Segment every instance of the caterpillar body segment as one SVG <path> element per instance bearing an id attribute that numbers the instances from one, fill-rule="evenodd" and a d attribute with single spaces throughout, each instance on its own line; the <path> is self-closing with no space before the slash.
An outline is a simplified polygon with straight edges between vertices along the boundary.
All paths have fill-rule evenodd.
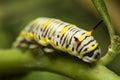
<path id="1" fill-rule="evenodd" d="M 87 31 L 79 28 L 75 25 L 68 23 L 62 21 L 57 19 L 51 18 L 46 18 L 40 17 L 42 18 L 38 18 L 30 23 L 30 24 L 25 27 L 25 28 L 20 34 L 16 41 L 13 45 L 15 47 L 21 46 L 22 47 L 28 47 L 33 49 L 37 47 L 39 47 L 39 45 L 44 46 L 51 46 L 53 47 L 53 51 L 52 49 L 43 49 L 48 52 L 54 51 L 54 49 L 61 50 L 59 51 L 67 52 L 71 55 L 75 56 L 81 59 L 86 62 L 92 62 L 98 60 L 100 57 L 100 50 L 99 46 L 97 42 L 94 38 L 92 35 L 91 37 L 92 31 Z M 25 39 L 24 46 L 22 41 L 24 41 Z M 29 45 L 27 44 L 28 42 L 29 44 Z M 33 42 L 35 43 L 32 43 Z"/>

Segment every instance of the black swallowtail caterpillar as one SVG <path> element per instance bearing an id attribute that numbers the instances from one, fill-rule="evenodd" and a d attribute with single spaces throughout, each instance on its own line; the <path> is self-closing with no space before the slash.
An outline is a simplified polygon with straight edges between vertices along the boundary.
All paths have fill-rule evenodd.
<path id="1" fill-rule="evenodd" d="M 29 49 L 32 49 L 36 47 L 37 46 L 33 44 L 35 43 L 39 43 L 37 44 L 44 46 L 44 51 L 48 52 L 52 52 L 55 49 L 65 52 L 69 53 L 71 55 L 78 57 L 78 58 L 83 60 L 83 61 L 91 63 L 91 62 L 96 61 L 100 58 L 101 51 L 97 42 L 94 38 L 95 37 L 91 36 L 92 33 L 95 27 L 92 30 L 88 31 L 78 28 L 77 26 L 69 23 L 64 22 L 60 20 L 52 18 L 47 18 L 41 17 L 36 19 L 26 26 L 24 30 L 22 31 L 17 39 L 13 45 L 13 47 L 29 47 Z M 52 48 L 47 47 L 49 44 Z M 101 22 L 96 25 L 97 27 Z M 32 44 L 34 45 L 29 45 Z"/>

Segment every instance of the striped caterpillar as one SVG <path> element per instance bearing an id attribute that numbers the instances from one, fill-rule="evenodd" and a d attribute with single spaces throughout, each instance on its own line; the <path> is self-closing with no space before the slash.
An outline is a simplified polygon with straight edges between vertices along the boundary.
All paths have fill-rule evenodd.
<path id="1" fill-rule="evenodd" d="M 24 48 L 29 47 L 29 49 L 33 49 L 36 48 L 37 45 L 34 44 L 37 43 L 39 45 L 44 46 L 44 51 L 47 52 L 51 52 L 55 49 L 65 52 L 69 53 L 71 55 L 75 56 L 84 61 L 90 63 L 94 61 L 97 61 L 100 57 L 101 51 L 97 42 L 94 38 L 95 37 L 91 36 L 92 32 L 93 32 L 94 28 L 90 31 L 87 31 L 79 28 L 75 25 L 68 23 L 62 21 L 57 19 L 51 18 L 47 18 L 41 17 L 36 19 L 26 26 L 24 30 L 22 31 L 17 39 L 13 45 L 13 47 L 20 47 Z M 101 22 L 96 25 L 97 27 Z M 50 46 L 52 47 L 47 47 Z"/>

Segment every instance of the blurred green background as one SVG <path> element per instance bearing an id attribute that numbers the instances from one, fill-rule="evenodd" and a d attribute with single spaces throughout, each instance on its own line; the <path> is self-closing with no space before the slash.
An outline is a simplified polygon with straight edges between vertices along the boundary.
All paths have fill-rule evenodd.
<path id="1" fill-rule="evenodd" d="M 66 22 L 72 23 L 77 25 L 77 26 L 86 30 L 90 30 L 91 29 L 101 20 L 92 3 L 90 0 L 0 0 L 0 48 L 3 49 L 10 48 L 12 44 L 15 40 L 17 36 L 24 27 L 31 21 L 38 17 L 46 17 L 57 18 L 62 20 Z M 120 18 L 119 14 L 120 12 L 119 7 L 120 9 L 120 1 L 118 0 L 105 0 L 106 4 L 111 17 L 112 22 L 115 27 L 117 35 L 118 34 L 120 34 L 120 26 L 119 22 Z M 106 28 L 104 22 L 103 24 L 99 26 L 96 30 L 93 35 L 95 37 L 99 43 L 102 50 L 102 56 L 106 53 L 108 45 L 110 44 L 110 41 L 107 29 Z M 48 78 L 52 80 L 62 80 L 60 79 L 67 80 L 71 80 L 65 77 L 62 77 L 58 75 L 46 72 L 30 72 L 30 73 L 26 75 L 21 79 L 26 80 L 39 80 L 37 79 L 47 80 Z M 116 59 L 107 67 L 109 68 L 115 72 L 120 75 L 120 55 L 116 57 Z"/>

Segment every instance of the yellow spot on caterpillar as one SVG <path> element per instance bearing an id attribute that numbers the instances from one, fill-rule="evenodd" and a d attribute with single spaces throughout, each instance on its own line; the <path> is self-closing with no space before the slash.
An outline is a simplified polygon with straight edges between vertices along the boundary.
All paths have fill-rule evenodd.
<path id="1" fill-rule="evenodd" d="M 83 55 L 82 53 L 76 53 L 76 55 L 78 58 L 82 59 Z"/>
<path id="2" fill-rule="evenodd" d="M 84 35 L 80 35 L 78 38 L 79 42 L 80 41 L 84 40 L 86 36 Z"/>
<path id="3" fill-rule="evenodd" d="M 64 46 L 60 46 L 60 50 L 65 51 L 66 49 Z"/>
<path id="4" fill-rule="evenodd" d="M 20 37 L 24 37 L 25 39 L 26 35 L 27 35 L 25 31 L 23 31 L 20 33 Z"/>
<path id="5" fill-rule="evenodd" d="M 81 59 L 83 56 L 82 52 L 81 54 L 80 52 L 79 58 Z"/>
<path id="6" fill-rule="evenodd" d="M 88 51 L 91 51 L 95 49 L 98 45 L 98 43 L 96 43 L 92 46 L 89 46 Z"/>
<path id="7" fill-rule="evenodd" d="M 38 43 L 39 40 L 38 36 L 35 34 L 34 35 L 35 42 L 36 40 Z"/>
<path id="8" fill-rule="evenodd" d="M 91 36 L 91 31 L 87 32 L 86 31 L 86 36 Z"/>
<path id="9" fill-rule="evenodd" d="M 68 53 L 71 54 L 72 54 L 72 49 L 71 48 L 67 48 Z"/>
<path id="10" fill-rule="evenodd" d="M 56 47 L 55 42 L 52 40 L 51 39 L 50 43 L 55 49 Z"/>
<path id="11" fill-rule="evenodd" d="M 49 23 L 53 21 L 51 20 L 49 20 L 43 24 L 42 29 L 43 31 Z"/>
<path id="12" fill-rule="evenodd" d="M 72 24 L 69 26 L 76 27 L 76 25 Z"/>
<path id="13" fill-rule="evenodd" d="M 30 39 L 34 36 L 33 35 L 30 31 L 28 34 L 27 32 L 27 38 Z"/>
<path id="14" fill-rule="evenodd" d="M 24 38 L 26 37 L 26 32 L 22 31 L 19 36 L 16 40 L 19 42 L 20 41 Z"/>
<path id="15" fill-rule="evenodd" d="M 66 27 L 62 28 L 62 30 L 60 32 L 60 36 L 62 36 L 68 29 L 67 25 Z"/>
<path id="16" fill-rule="evenodd" d="M 41 42 L 42 44 L 43 45 L 47 45 L 48 43 L 48 38 L 42 38 Z"/>

